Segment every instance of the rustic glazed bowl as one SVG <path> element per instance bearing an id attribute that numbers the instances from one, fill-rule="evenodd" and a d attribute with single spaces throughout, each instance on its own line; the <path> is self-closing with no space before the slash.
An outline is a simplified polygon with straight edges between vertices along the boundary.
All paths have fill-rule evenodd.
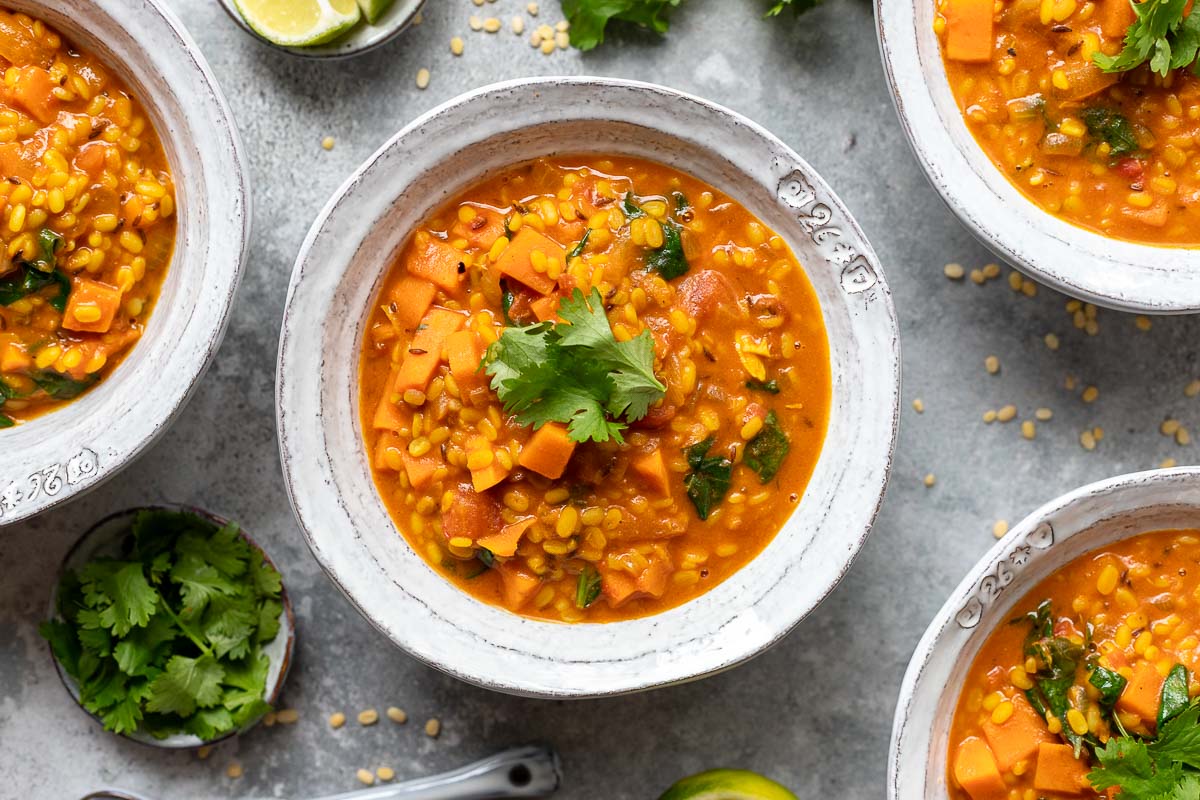
<path id="1" fill-rule="evenodd" d="M 1200 312 L 1200 277 L 1195 250 L 1147 245 L 1118 240 L 1072 225 L 1042 210 L 1019 192 L 987 157 L 968 128 L 952 94 L 942 61 L 940 44 L 933 30 L 935 0 L 875 0 L 878 39 L 890 89 L 903 128 L 925 173 L 952 211 L 995 254 L 1038 280 L 1064 292 L 1109 308 L 1150 313 Z"/>
<path id="2" fill-rule="evenodd" d="M 660 86 L 596 78 L 557 78 L 501 83 L 461 96 L 414 121 L 367 161 L 334 195 L 310 230 L 295 265 L 283 322 L 277 383 L 278 430 L 285 477 L 294 510 L 315 557 L 366 618 L 402 648 L 433 666 L 487 688 L 531 696 L 564 697 L 611 695 L 684 681 L 733 667 L 780 640 L 832 590 L 865 540 L 887 481 L 896 431 L 899 387 L 897 325 L 891 298 L 875 255 L 853 219 L 827 185 L 796 153 L 755 123 L 725 108 Z M 438 206 L 493 171 L 542 156 L 585 151 L 649 158 L 685 171 L 726 191 L 786 240 L 808 272 L 825 316 L 832 358 L 832 411 L 824 450 L 802 501 L 784 528 L 760 556 L 716 588 L 691 602 L 655 616 L 616 623 L 566 625 L 534 620 L 479 602 L 430 569 L 397 531 L 372 482 L 358 411 L 358 366 L 365 321 L 387 271 L 414 227 Z"/>
<path id="3" fill-rule="evenodd" d="M 1152 530 L 1200 527 L 1200 467 L 1191 467 L 1129 474 L 1082 487 L 1044 505 L 1019 523 L 985 555 L 954 591 L 918 643 L 902 685 L 894 722 L 888 768 L 888 800 L 947 800 L 947 748 L 952 717 L 968 670 L 990 634 L 1013 617 L 1013 607 L 1037 584 L 1077 557 L 1122 539 Z"/>
<path id="4" fill-rule="evenodd" d="M 238 27 L 261 42 L 277 50 L 301 57 L 317 59 L 332 59 L 347 58 L 367 53 L 389 43 L 409 27 L 423 7 L 425 0 L 397 0 L 375 24 L 368 24 L 364 19 L 344 35 L 327 44 L 310 47 L 289 47 L 276 44 L 259 35 L 243 18 L 238 10 L 234 0 L 220 0 L 220 4 Z"/>
<path id="5" fill-rule="evenodd" d="M 157 505 L 133 508 L 111 514 L 97 523 L 80 537 L 64 557 L 49 603 L 48 618 L 58 617 L 58 588 L 64 575 L 70 571 L 78 571 L 94 558 L 119 558 L 134 519 L 140 511 L 165 511 L 189 513 L 200 517 L 219 527 L 225 526 L 229 520 L 195 507 L 178 505 Z M 293 608 L 285 585 L 279 594 L 283 610 L 279 616 L 280 629 L 276 637 L 262 649 L 270 660 L 263 700 L 272 705 L 277 702 L 290 669 L 296 635 Z M 185 749 L 214 744 L 249 730 L 260 721 L 261 716 L 242 728 L 208 742 L 192 734 L 180 733 L 159 739 L 141 731 L 121 735 L 134 741 L 163 749 Z M 70 695 L 78 703 L 80 696 L 79 686 L 48 649 L 58 675 Z M 264 562 L 278 569 L 266 552 L 243 530 L 240 537 L 263 555 Z M 98 724 L 103 724 L 99 718 L 79 705 Z"/>
<path id="6" fill-rule="evenodd" d="M 54 412 L 0 432 L 0 527 L 23 519 L 101 484 L 148 447 L 178 414 L 219 346 L 240 275 L 249 233 L 249 212 L 240 142 L 226 104 L 203 57 L 173 14 L 156 0 L 9 0 L 5 5 L 43 19 L 75 43 L 94 52 L 130 85 L 146 108 L 162 140 L 176 184 L 177 230 L 174 254 L 159 298 L 142 339 L 110 376 L 80 398 Z"/>

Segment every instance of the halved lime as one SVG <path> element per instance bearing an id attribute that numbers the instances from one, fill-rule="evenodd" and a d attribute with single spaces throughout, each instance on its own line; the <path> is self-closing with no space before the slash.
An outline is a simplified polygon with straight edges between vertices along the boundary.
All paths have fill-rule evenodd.
<path id="1" fill-rule="evenodd" d="M 368 23 L 375 24 L 392 5 L 394 4 L 395 0 L 358 0 L 358 3 Z"/>
<path id="2" fill-rule="evenodd" d="M 254 31 L 273 43 L 285 46 L 300 47 L 322 44 L 332 41 L 353 27 L 362 18 L 356 0 L 233 0 L 243 18 Z"/>
<path id="3" fill-rule="evenodd" d="M 718 769 L 700 773 L 678 781 L 661 796 L 658 800 L 798 800 L 794 794 L 783 786 L 759 774 L 743 770 Z"/>

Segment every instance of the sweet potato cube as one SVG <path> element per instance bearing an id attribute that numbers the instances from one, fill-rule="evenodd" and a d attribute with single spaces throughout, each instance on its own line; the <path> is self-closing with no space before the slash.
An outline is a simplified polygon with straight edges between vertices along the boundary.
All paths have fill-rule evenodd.
<path id="1" fill-rule="evenodd" d="M 412 275 L 406 275 L 395 286 L 388 299 L 395 307 L 390 316 L 406 330 L 411 330 L 419 323 L 432 304 L 438 288 L 427 279 Z"/>
<path id="2" fill-rule="evenodd" d="M 447 539 L 465 537 L 473 540 L 496 533 L 500 528 L 500 505 L 489 495 L 475 491 L 472 484 L 458 484 L 453 490 L 454 494 L 453 502 L 442 512 L 443 533 Z"/>
<path id="3" fill-rule="evenodd" d="M 492 463 L 485 467 L 478 469 L 472 471 L 472 480 L 474 489 L 478 492 L 482 492 L 496 485 L 508 477 L 509 470 L 505 468 L 497 461 L 493 461 Z"/>
<path id="4" fill-rule="evenodd" d="M 644 481 L 647 486 L 660 494 L 665 495 L 669 494 L 669 475 L 661 451 L 657 450 L 636 457 L 631 464 L 633 471 Z"/>
<path id="5" fill-rule="evenodd" d="M 626 572 L 620 571 L 603 569 L 601 572 L 602 578 L 601 594 L 606 598 L 612 608 L 616 608 L 637 594 L 637 584 L 634 578 Z"/>
<path id="6" fill-rule="evenodd" d="M 34 364 L 24 345 L 17 342 L 9 342 L 0 347 L 0 372 L 13 372 L 27 369 Z"/>
<path id="7" fill-rule="evenodd" d="M 1116 708 L 1120 711 L 1137 715 L 1150 728 L 1154 727 L 1159 710 L 1163 683 L 1165 679 L 1153 664 L 1143 661 L 1134 670 L 1132 678 L 1125 687 L 1116 704 Z"/>
<path id="8" fill-rule="evenodd" d="M 640 593 L 659 599 L 666 591 L 667 583 L 671 573 L 671 568 L 670 564 L 660 559 L 654 559 L 638 578 L 636 582 L 637 588 Z"/>
<path id="9" fill-rule="evenodd" d="M 478 335 L 472 330 L 460 330 L 447 337 L 445 348 L 447 361 L 452 375 L 464 393 L 487 383 L 488 377 L 480 368 L 484 350 Z"/>
<path id="10" fill-rule="evenodd" d="M 466 276 L 464 254 L 451 245 L 424 232 L 419 232 L 415 237 L 406 263 L 409 274 L 428 280 L 449 293 L 457 293 Z"/>
<path id="11" fill-rule="evenodd" d="M 518 610 L 526 604 L 538 590 L 541 584 L 540 578 L 535 575 L 515 566 L 510 561 L 496 567 L 501 579 L 501 584 L 504 606 L 511 610 Z"/>
<path id="12" fill-rule="evenodd" d="M 574 451 L 576 443 L 569 439 L 567 427 L 560 423 L 547 423 L 537 430 L 523 448 L 519 460 L 520 465 L 551 479 L 557 479 L 561 477 Z"/>
<path id="13" fill-rule="evenodd" d="M 390 393 L 385 392 L 378 404 L 372 423 L 374 428 L 397 431 L 407 427 L 408 421 L 401 413 L 400 409 L 396 403 L 391 402 Z M 395 376 L 389 379 L 389 385 L 394 384 Z"/>
<path id="14" fill-rule="evenodd" d="M 423 318 L 409 345 L 393 385 L 393 391 L 399 394 L 411 389 L 424 391 L 437 368 L 443 359 L 445 341 L 448 336 L 461 328 L 466 320 L 462 314 L 435 306 Z"/>
<path id="15" fill-rule="evenodd" d="M 429 456 L 415 457 L 409 454 L 406 449 L 402 451 L 401 460 L 412 487 L 417 491 L 424 491 L 433 481 L 435 472 L 442 463 L 439 458 Z"/>
<path id="16" fill-rule="evenodd" d="M 1037 764 L 1034 779 L 1034 788 L 1040 792 L 1052 792 L 1062 794 L 1078 795 L 1091 788 L 1087 776 L 1089 769 L 1087 761 L 1075 758 L 1072 746 L 1067 744 L 1044 742 L 1038 746 Z"/>
<path id="17" fill-rule="evenodd" d="M 1014 708 L 1012 716 L 1002 724 L 993 723 L 989 718 L 982 723 L 981 729 L 1001 771 L 1009 771 L 1017 762 L 1030 760 L 1035 754 L 1040 743 L 1053 741 L 1054 737 L 1049 733 L 1045 722 L 1030 705 L 1023 695 L 1016 695 L 1012 700 Z"/>
<path id="18" fill-rule="evenodd" d="M 1100 0 L 1099 5 L 1098 15 L 1102 31 L 1105 36 L 1116 40 L 1123 40 L 1128 28 L 1136 19 L 1136 14 L 1130 0 Z"/>
<path id="19" fill-rule="evenodd" d="M 521 539 L 526 531 L 536 521 L 536 517 L 530 516 L 503 527 L 499 533 L 478 538 L 475 543 L 481 547 L 485 548 L 495 555 L 502 557 L 511 557 L 515 555 Z"/>
<path id="20" fill-rule="evenodd" d="M 994 46 L 993 26 L 994 4 L 991 0 L 948 0 L 945 10 L 947 25 L 946 48 L 947 58 L 958 61 L 971 62 L 986 62 L 991 59 Z"/>
<path id="21" fill-rule="evenodd" d="M 538 320 L 543 322 L 557 318 L 561 297 L 556 294 L 550 294 L 533 301 L 530 304 L 531 309 Z"/>
<path id="22" fill-rule="evenodd" d="M 954 779 L 973 800 L 1005 800 L 1007 796 L 1007 788 L 1002 778 L 991 750 L 981 738 L 969 737 L 959 744 L 954 759 Z"/>
<path id="23" fill-rule="evenodd" d="M 20 67 L 15 85 L 10 89 L 13 102 L 24 109 L 32 117 L 44 126 L 56 121 L 61 101 L 51 93 L 59 86 L 47 70 L 36 66 Z"/>
<path id="24" fill-rule="evenodd" d="M 110 329 L 119 308 L 122 292 L 116 287 L 86 278 L 75 278 L 63 319 L 62 326 L 67 329 L 80 332 L 105 333 Z"/>
<path id="25" fill-rule="evenodd" d="M 472 205 L 475 215 L 471 220 L 464 222 L 459 218 L 450 229 L 450 237 L 465 239 L 471 247 L 487 249 L 491 247 L 497 239 L 505 234 L 504 216 L 492 209 Z"/>
<path id="26" fill-rule="evenodd" d="M 530 227 L 522 227 L 507 247 L 503 250 L 495 264 L 497 270 L 541 294 L 546 295 L 552 292 L 557 284 L 547 276 L 545 269 L 538 271 L 533 264 L 535 258 L 542 262 L 556 258 L 560 266 L 565 266 L 566 250 L 556 242 Z"/>

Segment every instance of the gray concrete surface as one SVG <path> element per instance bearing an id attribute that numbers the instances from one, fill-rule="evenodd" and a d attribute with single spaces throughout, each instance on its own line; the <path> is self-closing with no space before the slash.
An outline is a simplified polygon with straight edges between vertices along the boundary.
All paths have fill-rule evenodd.
<path id="1" fill-rule="evenodd" d="M 694 0 L 678 13 L 668 39 L 635 33 L 615 37 L 597 53 L 543 56 L 510 32 L 489 35 L 468 30 L 471 0 L 432 0 L 423 24 L 378 53 L 347 63 L 308 63 L 269 50 L 241 33 L 212 0 L 169 0 L 203 47 L 233 107 L 249 156 L 255 213 L 252 252 L 230 330 L 214 365 L 181 419 L 152 451 L 101 490 L 0 536 L 0 798 L 73 799 L 102 784 L 118 784 L 163 798 L 304 797 L 356 788 L 355 769 L 389 764 L 405 777 L 448 768 L 505 745 L 543 739 L 561 748 L 567 776 L 562 798 L 651 799 L 680 775 L 725 764 L 760 770 L 794 787 L 800 798 L 881 798 L 892 712 L 903 668 L 926 623 L 972 562 L 990 546 L 993 521 L 1019 518 L 1047 499 L 1087 481 L 1156 465 L 1167 456 L 1192 464 L 1198 444 L 1182 448 L 1156 432 L 1165 415 L 1200 426 L 1200 400 L 1186 400 L 1182 388 L 1197 374 L 1198 319 L 1157 319 L 1146 333 L 1127 315 L 1100 311 L 1098 337 L 1073 329 L 1063 296 L 1041 289 L 1034 299 L 1012 292 L 1003 279 L 982 287 L 942 277 L 948 260 L 979 268 L 991 259 L 927 186 L 900 132 L 878 62 L 871 9 L 865 0 L 835 0 L 799 19 L 760 20 L 755 0 Z M 699 683 L 631 697 L 574 703 L 527 701 L 478 690 L 425 668 L 376 635 L 326 579 L 309 555 L 288 508 L 276 457 L 272 386 L 281 311 L 293 259 L 312 217 L 346 175 L 407 120 L 462 91 L 500 78 L 563 73 L 617 76 L 661 82 L 727 104 L 767 126 L 820 169 L 857 216 L 883 260 L 902 322 L 906 405 L 893 479 L 876 531 L 841 587 L 780 646 L 740 669 Z M 151 750 L 101 732 L 67 697 L 35 632 L 55 568 L 69 544 L 91 521 L 115 509 L 161 499 L 198 504 L 240 519 L 280 563 L 297 608 L 301 638 L 284 704 L 301 712 L 298 725 L 263 728 L 217 749 L 208 760 Z M 410 724 L 329 730 L 326 714 L 394 704 L 410 712 Z M 1029 442 L 1014 424 L 984 426 L 981 415 L 1010 402 L 1026 417 L 1044 405 L 1056 414 Z M 1062 387 L 1068 373 L 1101 391 L 1092 405 Z M 1094 453 L 1079 447 L 1079 432 L 1097 424 L 1107 433 Z M 501 0 L 483 10 L 506 19 L 524 8 L 525 0 Z M 434 742 L 420 731 L 432 715 L 442 719 L 444 733 Z M 418 91 L 413 78 L 420 66 L 433 69 L 429 89 Z M 466 38 L 466 55 L 453 59 L 447 42 L 455 34 Z M 990 353 L 1001 358 L 1001 372 L 990 377 L 982 365 Z M 543 0 L 542 20 L 558 19 L 555 0 Z M 237 781 L 223 775 L 234 760 L 246 771 Z M 1053 353 L 1041 341 L 1049 331 L 1063 340 Z M 907 404 L 919 396 L 926 405 L 920 416 Z M 337 138 L 332 152 L 320 149 L 326 135 Z M 926 472 L 938 476 L 933 489 L 921 485 Z"/>

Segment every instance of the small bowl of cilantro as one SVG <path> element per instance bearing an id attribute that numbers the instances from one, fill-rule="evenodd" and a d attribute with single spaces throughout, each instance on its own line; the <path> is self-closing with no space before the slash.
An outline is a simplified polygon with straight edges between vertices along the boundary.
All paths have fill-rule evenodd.
<path id="1" fill-rule="evenodd" d="M 50 617 L 39 629 L 49 643 L 60 678 L 77 702 L 109 731 L 158 747 L 187 748 L 215 742 L 250 728 L 272 709 L 288 673 L 294 642 L 294 617 L 280 574 L 266 554 L 236 524 L 199 509 L 157 505 L 118 512 L 95 524 L 67 554 L 51 602 Z"/>

